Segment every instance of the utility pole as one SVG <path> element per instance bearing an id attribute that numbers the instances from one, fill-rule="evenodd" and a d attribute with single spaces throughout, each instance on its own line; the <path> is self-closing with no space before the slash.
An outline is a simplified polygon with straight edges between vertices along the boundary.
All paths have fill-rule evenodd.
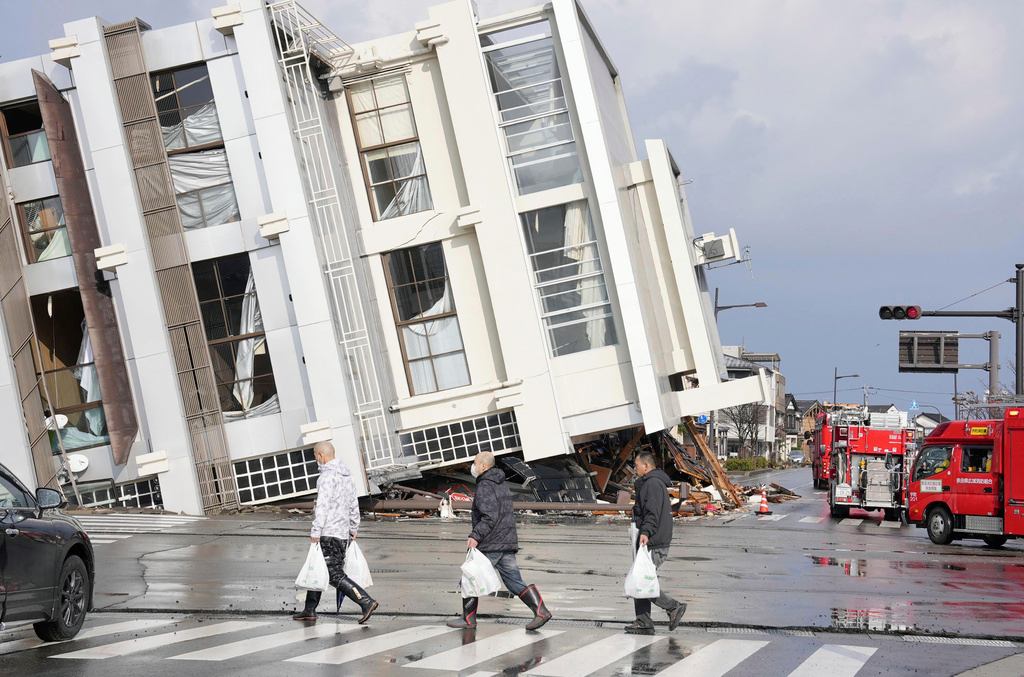
<path id="1" fill-rule="evenodd" d="M 988 401 L 992 402 L 994 398 L 998 397 L 1000 385 L 999 348 L 1000 335 L 999 332 L 991 331 L 987 333 L 989 344 L 989 384 Z"/>

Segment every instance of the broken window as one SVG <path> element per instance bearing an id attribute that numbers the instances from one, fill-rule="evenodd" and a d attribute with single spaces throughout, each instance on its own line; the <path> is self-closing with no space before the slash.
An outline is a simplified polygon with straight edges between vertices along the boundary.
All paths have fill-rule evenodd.
<path id="1" fill-rule="evenodd" d="M 504 134 L 509 161 L 519 194 L 527 194 L 581 182 L 582 176 L 556 51 L 548 22 L 542 21 L 534 24 L 486 34 L 480 39 L 499 116 L 499 126 Z"/>
<path id="2" fill-rule="evenodd" d="M 66 226 L 64 212 L 59 195 L 17 204 L 20 218 L 27 259 L 30 264 L 71 255 L 71 246 Z"/>
<path id="3" fill-rule="evenodd" d="M 33 101 L 0 108 L 0 124 L 8 167 L 14 168 L 50 160 L 50 154 L 43 126 L 41 113 L 37 101 Z"/>
<path id="4" fill-rule="evenodd" d="M 405 77 L 401 74 L 353 84 L 347 90 L 372 211 L 376 221 L 431 210 L 433 205 Z"/>
<path id="5" fill-rule="evenodd" d="M 471 381 L 441 242 L 391 252 L 385 256 L 385 266 L 396 321 L 406 365 L 408 381 L 413 394 L 422 394 L 464 386 Z"/>
<path id="6" fill-rule="evenodd" d="M 207 227 L 237 221 L 240 217 L 229 169 L 225 150 L 221 148 L 182 154 L 171 155 L 168 160 L 183 228 L 187 230 Z"/>
<path id="7" fill-rule="evenodd" d="M 239 254 L 218 259 L 193 263 L 192 267 L 205 330 L 210 350 L 221 409 L 228 421 L 277 413 L 280 408 L 253 275 L 248 254 Z"/>
<path id="8" fill-rule="evenodd" d="M 585 200 L 524 213 L 521 217 L 540 305 L 540 310 L 548 336 L 553 357 L 616 344 L 617 340 L 612 308 L 607 288 L 596 233 Z"/>
<path id="9" fill-rule="evenodd" d="M 221 132 L 206 64 L 197 65 L 151 75 L 152 87 L 165 147 L 169 151 L 221 144 L 222 140 Z"/>
<path id="10" fill-rule="evenodd" d="M 97 371 L 93 359 L 93 350 L 87 329 L 80 294 L 76 288 L 32 297 L 31 304 L 42 374 L 46 387 L 43 396 L 43 405 L 53 453 L 59 453 L 61 446 L 68 451 L 100 446 L 109 443 Z"/>

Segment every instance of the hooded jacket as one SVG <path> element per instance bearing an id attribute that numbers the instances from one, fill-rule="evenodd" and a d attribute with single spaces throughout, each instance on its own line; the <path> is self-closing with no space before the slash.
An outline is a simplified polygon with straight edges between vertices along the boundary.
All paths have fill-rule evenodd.
<path id="1" fill-rule="evenodd" d="M 349 469 L 341 460 L 335 458 L 320 467 L 320 473 L 317 485 L 317 495 L 310 537 L 349 539 L 351 534 L 358 531 L 360 520 L 359 506 L 355 488 Z"/>
<path id="2" fill-rule="evenodd" d="M 673 517 L 667 489 L 671 483 L 669 476 L 661 469 L 655 469 L 635 481 L 636 498 L 633 510 L 633 518 L 640 534 L 647 535 L 649 540 L 648 548 L 668 548 L 672 542 Z"/>
<path id="3" fill-rule="evenodd" d="M 510 490 L 505 482 L 506 478 L 504 472 L 496 467 L 492 467 L 478 477 L 472 510 L 472 530 L 470 536 L 478 541 L 477 549 L 483 552 L 516 552 L 518 548 L 517 532 L 512 505 L 512 498 Z"/>

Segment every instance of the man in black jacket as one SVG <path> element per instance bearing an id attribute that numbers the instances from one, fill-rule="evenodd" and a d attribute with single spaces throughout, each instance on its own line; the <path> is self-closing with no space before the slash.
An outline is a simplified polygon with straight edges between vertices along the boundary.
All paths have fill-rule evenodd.
<path id="1" fill-rule="evenodd" d="M 471 472 L 477 481 L 472 511 L 472 530 L 467 542 L 467 550 L 476 548 L 489 559 L 509 591 L 518 596 L 534 613 L 534 617 L 526 627 L 527 630 L 537 630 L 552 618 L 535 585 L 527 586 L 523 580 L 516 561 L 518 542 L 511 493 L 505 482 L 505 474 L 495 466 L 493 452 L 481 452 L 475 457 Z M 463 615 L 446 622 L 449 627 L 468 629 L 475 628 L 478 597 L 463 598 Z"/>
<path id="2" fill-rule="evenodd" d="M 634 484 L 636 495 L 633 511 L 633 520 L 639 531 L 638 542 L 634 545 L 637 549 L 642 545 L 647 545 L 656 568 L 660 569 L 661 565 L 667 560 L 672 538 L 673 516 L 667 490 L 672 481 L 665 472 L 656 468 L 654 456 L 642 451 L 634 460 L 638 478 Z M 627 633 L 648 635 L 655 633 L 651 614 L 652 599 L 634 599 L 636 620 L 624 628 Z M 652 602 L 668 612 L 669 630 L 676 630 L 686 609 L 686 605 L 669 597 L 662 588 L 660 596 Z"/>

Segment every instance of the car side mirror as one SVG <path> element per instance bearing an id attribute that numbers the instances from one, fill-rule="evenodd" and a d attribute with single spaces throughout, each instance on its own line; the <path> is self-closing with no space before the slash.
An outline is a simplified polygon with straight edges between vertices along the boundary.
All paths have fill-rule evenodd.
<path id="1" fill-rule="evenodd" d="M 40 510 L 55 509 L 63 507 L 67 504 L 61 493 L 53 489 L 47 488 L 39 488 L 36 492 L 36 500 Z"/>

